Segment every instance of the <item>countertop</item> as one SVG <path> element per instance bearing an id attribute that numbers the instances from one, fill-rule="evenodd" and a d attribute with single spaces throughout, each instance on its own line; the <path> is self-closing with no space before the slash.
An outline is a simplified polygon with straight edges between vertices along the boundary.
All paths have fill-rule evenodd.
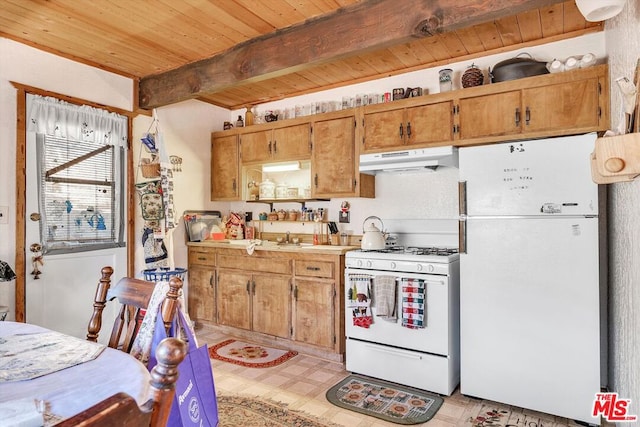
<path id="1" fill-rule="evenodd" d="M 204 247 L 215 248 L 246 249 L 250 246 L 252 242 L 256 243 L 254 249 L 256 251 L 270 251 L 300 253 L 312 253 L 334 255 L 341 255 L 352 250 L 359 249 L 359 246 L 318 245 L 305 243 L 299 244 L 279 244 L 276 242 L 255 240 L 255 241 L 244 239 L 242 240 L 208 240 L 201 242 L 190 242 L 186 244 L 190 247 Z"/>

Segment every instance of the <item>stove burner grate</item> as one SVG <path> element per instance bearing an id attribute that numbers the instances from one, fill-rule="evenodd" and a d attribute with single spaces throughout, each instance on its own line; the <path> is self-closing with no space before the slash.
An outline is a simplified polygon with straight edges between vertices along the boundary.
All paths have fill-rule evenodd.
<path id="1" fill-rule="evenodd" d="M 447 256 L 459 253 L 457 248 L 435 247 L 412 247 L 394 246 L 392 247 L 388 247 L 384 249 L 374 250 L 364 250 L 362 249 L 357 252 L 370 253 L 396 253 L 400 254 L 423 255 Z"/>

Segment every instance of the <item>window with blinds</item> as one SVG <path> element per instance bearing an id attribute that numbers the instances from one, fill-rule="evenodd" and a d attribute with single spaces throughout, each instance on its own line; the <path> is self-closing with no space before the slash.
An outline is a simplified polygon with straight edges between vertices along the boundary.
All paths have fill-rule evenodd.
<path id="1" fill-rule="evenodd" d="M 57 253 L 85 251 L 123 246 L 123 190 L 124 148 L 92 142 L 70 140 L 42 134 L 37 134 L 37 147 L 41 240 L 44 252 Z"/>

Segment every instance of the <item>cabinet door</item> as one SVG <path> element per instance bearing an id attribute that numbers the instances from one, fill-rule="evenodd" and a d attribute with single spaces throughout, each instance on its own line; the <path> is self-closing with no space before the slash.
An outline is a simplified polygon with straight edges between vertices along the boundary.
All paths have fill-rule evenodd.
<path id="1" fill-rule="evenodd" d="M 440 103 L 407 108 L 405 118 L 406 122 L 405 126 L 406 140 L 408 145 L 413 145 L 453 141 L 453 103 L 449 101 Z"/>
<path id="2" fill-rule="evenodd" d="M 239 200 L 240 196 L 239 187 L 239 154 L 237 136 L 232 135 L 218 138 L 212 138 L 211 151 L 211 200 Z"/>
<path id="3" fill-rule="evenodd" d="M 327 348 L 334 348 L 334 327 L 335 323 L 334 312 L 334 282 L 318 279 L 302 279 L 296 278 L 294 289 L 294 340 Z"/>
<path id="4" fill-rule="evenodd" d="M 312 161 L 312 195 L 317 198 L 328 197 L 338 197 L 354 195 L 355 191 L 356 170 L 355 149 L 355 127 L 354 116 L 342 118 L 316 122 L 314 126 L 314 143 Z"/>
<path id="5" fill-rule="evenodd" d="M 253 276 L 252 281 L 253 305 L 253 331 L 289 339 L 291 322 L 290 315 L 290 277 L 282 276 L 260 274 Z"/>
<path id="6" fill-rule="evenodd" d="M 273 129 L 273 154 L 272 159 L 275 161 L 300 160 L 309 159 L 311 154 L 310 141 L 310 125 L 307 123 L 299 125 Z"/>
<path id="7" fill-rule="evenodd" d="M 268 161 L 272 158 L 272 130 L 265 130 L 240 135 L 241 155 L 241 159 L 243 164 Z"/>
<path id="8" fill-rule="evenodd" d="M 215 317 L 214 270 L 211 268 L 190 266 L 188 274 L 188 308 L 189 316 L 194 320 L 198 320 L 215 321 Z"/>
<path id="9" fill-rule="evenodd" d="M 248 330 L 251 328 L 251 310 L 250 300 L 251 282 L 252 276 L 249 274 L 239 273 L 222 270 L 218 270 L 218 281 L 216 290 L 217 294 L 217 302 L 218 324 L 236 327 Z"/>
<path id="10" fill-rule="evenodd" d="M 582 80 L 523 90 L 523 103 L 525 107 L 525 113 L 523 117 L 525 132 L 550 131 L 569 128 L 578 130 L 583 129 L 591 129 L 598 126 L 600 117 L 599 110 L 599 91 L 597 78 Z"/>
<path id="11" fill-rule="evenodd" d="M 523 114 L 521 110 L 521 91 L 514 91 L 496 94 L 460 99 L 459 110 L 460 130 L 460 139 L 466 139 L 504 135 L 519 134 L 522 128 Z"/>
<path id="12" fill-rule="evenodd" d="M 363 151 L 378 151 L 395 147 L 402 147 L 404 143 L 404 137 L 406 130 L 404 127 L 404 109 L 397 109 L 388 111 L 364 114 L 364 132 Z"/>

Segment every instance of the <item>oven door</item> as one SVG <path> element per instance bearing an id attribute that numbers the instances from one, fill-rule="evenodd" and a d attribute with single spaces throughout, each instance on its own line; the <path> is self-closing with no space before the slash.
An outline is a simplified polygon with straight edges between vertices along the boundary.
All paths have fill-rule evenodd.
<path id="1" fill-rule="evenodd" d="M 410 273 L 387 272 L 353 268 L 346 268 L 345 273 L 345 330 L 347 339 L 354 339 L 412 350 L 446 356 L 450 354 L 451 347 L 450 330 L 449 326 L 453 321 L 450 317 L 454 314 L 450 307 L 451 298 L 450 293 L 449 280 L 448 276 Z M 375 300 L 372 299 L 371 310 L 374 322 L 367 328 L 354 325 L 352 309 L 349 302 L 350 274 L 368 275 L 372 278 L 370 296 L 373 297 L 374 277 L 380 275 L 396 277 L 396 310 L 398 319 L 394 322 L 376 316 Z M 403 326 L 401 319 L 402 296 L 399 282 L 401 278 L 422 279 L 426 285 L 426 324 L 424 328 L 413 329 Z"/>

